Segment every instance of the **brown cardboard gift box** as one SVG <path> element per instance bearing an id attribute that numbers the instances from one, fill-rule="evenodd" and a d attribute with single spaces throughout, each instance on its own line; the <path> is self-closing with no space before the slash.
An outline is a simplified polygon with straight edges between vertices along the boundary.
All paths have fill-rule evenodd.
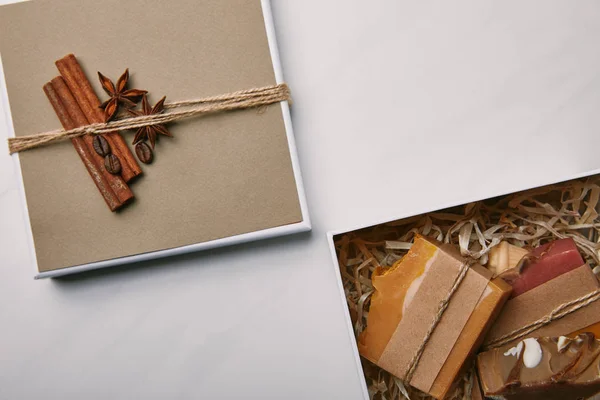
<path id="1" fill-rule="evenodd" d="M 31 258 L 36 261 L 36 277 L 49 277 L 211 248 L 310 230 L 310 224 L 294 141 L 288 104 L 284 101 L 267 107 L 260 113 L 252 109 L 181 121 L 168 125 L 173 138 L 163 138 L 155 150 L 155 160 L 131 186 L 136 199 L 117 213 L 109 211 L 69 140 L 13 155 L 21 176 L 24 209 L 29 220 Z M 185 0 L 172 4 L 158 0 L 103 1 L 101 5 L 93 0 L 38 0 L 0 6 L 0 49 L 15 137 L 59 129 L 60 124 L 41 87 L 59 73 L 53 63 L 71 52 L 77 56 L 96 93 L 106 98 L 95 73 L 100 71 L 114 79 L 128 67 L 131 73 L 130 86 L 147 90 L 152 104 L 166 94 L 167 102 L 189 100 L 254 88 L 284 83 L 268 0 L 250 2 L 239 0 L 225 2 Z M 124 139 L 131 144 L 134 132 L 123 132 Z"/>

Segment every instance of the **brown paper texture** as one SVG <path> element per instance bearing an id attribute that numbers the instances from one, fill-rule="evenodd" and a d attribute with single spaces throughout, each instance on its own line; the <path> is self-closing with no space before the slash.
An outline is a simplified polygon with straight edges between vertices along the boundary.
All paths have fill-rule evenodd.
<path id="1" fill-rule="evenodd" d="M 43 271 L 187 245 L 299 222 L 302 218 L 281 109 L 277 103 L 261 113 L 251 109 L 180 122 L 168 126 L 175 138 L 161 138 L 156 147 L 154 164 L 143 166 L 144 175 L 130 185 L 137 200 L 117 214 L 109 211 L 69 141 L 21 153 L 20 158 L 27 202 L 39 270 Z M 61 0 L 35 0 L 28 2 L 0 7 L 0 48 L 15 131 L 18 136 L 58 129 L 60 124 L 42 90 L 44 84 L 58 74 L 53 62 L 71 52 L 77 56 L 101 100 L 107 99 L 96 78 L 97 70 L 115 80 L 128 67 L 131 73 L 130 87 L 149 90 L 152 105 L 165 94 L 168 101 L 191 99 L 276 84 L 260 2 L 241 0 L 216 1 L 204 0 L 185 0 L 174 2 L 154 0 L 103 1 Z M 124 132 L 124 137 L 130 144 L 134 132 Z"/>
<path id="2" fill-rule="evenodd" d="M 591 268 L 587 264 L 551 280 L 507 302 L 502 312 L 490 330 L 484 342 L 486 344 L 502 336 L 531 323 L 547 315 L 560 305 L 576 299 L 598 289 L 600 285 Z M 566 335 L 597 322 L 600 317 L 600 300 L 589 305 L 553 322 L 546 326 L 532 332 L 527 336 L 534 337 L 546 336 L 551 337 Z M 515 343 L 523 339 L 517 339 L 511 343 Z"/>
<path id="3" fill-rule="evenodd" d="M 441 302 L 449 292 L 464 260 L 442 251 L 438 250 L 424 276 L 422 283 L 377 363 L 381 367 L 399 377 L 403 376 L 408 369 L 410 361 L 416 353 L 432 322 Z M 491 277 L 489 272 L 483 268 L 475 266 L 476 270 L 472 268 L 468 271 L 463 281 L 454 295 L 440 322 L 434 331 L 427 345 L 410 383 L 413 386 L 425 392 L 429 391 L 464 327 L 481 297 Z"/>

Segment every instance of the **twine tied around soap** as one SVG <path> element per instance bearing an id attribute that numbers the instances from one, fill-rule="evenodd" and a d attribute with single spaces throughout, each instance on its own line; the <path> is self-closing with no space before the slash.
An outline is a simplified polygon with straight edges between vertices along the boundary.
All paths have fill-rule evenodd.
<path id="1" fill-rule="evenodd" d="M 564 317 L 578 310 L 583 308 L 600 299 L 600 288 L 594 291 L 569 302 L 560 305 L 543 317 L 525 326 L 508 333 L 492 341 L 486 345 L 484 350 L 488 350 L 502 346 L 515 340 L 520 339 L 532 332 L 549 324 L 554 321 Z"/>
<path id="2" fill-rule="evenodd" d="M 220 112 L 238 110 L 264 106 L 291 99 L 289 87 L 284 83 L 275 85 L 250 89 L 204 98 L 165 103 L 165 112 L 161 114 L 145 115 L 120 119 L 106 123 L 95 123 L 69 130 L 56 130 L 32 135 L 10 138 L 8 140 L 10 154 L 35 148 L 53 143 L 86 135 L 99 135 L 125 129 L 133 129 L 147 126 L 158 125 L 181 120 Z"/>
<path id="3" fill-rule="evenodd" d="M 452 287 L 444 299 L 440 302 L 438 310 L 428 330 L 415 354 L 409 363 L 407 371 L 404 375 L 403 381 L 409 384 L 414 374 L 426 347 L 434 331 L 441 320 L 444 313 L 448 307 L 452 298 L 457 291 L 471 266 L 477 263 L 477 261 L 470 259 L 462 264 L 459 273 L 455 278 Z"/>

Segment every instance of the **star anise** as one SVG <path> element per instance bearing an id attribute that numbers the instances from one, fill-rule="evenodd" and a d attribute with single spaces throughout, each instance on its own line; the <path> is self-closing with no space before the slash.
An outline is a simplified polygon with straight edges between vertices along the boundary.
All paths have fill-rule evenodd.
<path id="1" fill-rule="evenodd" d="M 134 145 L 145 140 L 149 140 L 152 148 L 154 149 L 156 139 L 159 134 L 170 137 L 174 137 L 173 136 L 164 125 L 152 125 L 138 128 L 135 136 L 133 142 Z M 135 116 L 151 115 L 163 113 L 164 108 L 164 104 L 166 96 L 161 99 L 151 108 L 148 103 L 146 94 L 143 94 L 142 99 L 142 110 L 128 110 L 129 113 Z"/>
<path id="2" fill-rule="evenodd" d="M 119 105 L 121 104 L 128 108 L 135 107 L 143 95 L 148 92 L 144 90 L 132 89 L 125 90 L 129 79 L 129 72 L 127 68 L 117 82 L 116 87 L 110 79 L 98 72 L 99 79 L 103 88 L 111 98 L 100 105 L 103 110 L 104 108 L 105 120 L 107 122 L 114 118 L 117 113 Z"/>

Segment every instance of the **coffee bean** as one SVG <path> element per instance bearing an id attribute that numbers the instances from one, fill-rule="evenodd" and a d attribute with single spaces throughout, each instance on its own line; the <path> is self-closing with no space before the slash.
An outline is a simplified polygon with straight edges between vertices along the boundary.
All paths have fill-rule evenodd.
<path id="1" fill-rule="evenodd" d="M 140 142 L 135 146 L 135 150 L 136 154 L 140 161 L 146 164 L 150 164 L 153 160 L 153 152 L 149 145 L 145 142 Z"/>
<path id="2" fill-rule="evenodd" d="M 104 162 L 106 170 L 110 173 L 115 175 L 120 173 L 121 171 L 121 164 L 118 158 L 118 157 L 113 154 L 110 154 L 105 157 Z"/>
<path id="3" fill-rule="evenodd" d="M 93 142 L 93 147 L 97 154 L 103 157 L 107 156 L 107 155 L 111 154 L 111 150 L 110 146 L 108 142 L 103 136 L 98 135 L 94 137 Z"/>

